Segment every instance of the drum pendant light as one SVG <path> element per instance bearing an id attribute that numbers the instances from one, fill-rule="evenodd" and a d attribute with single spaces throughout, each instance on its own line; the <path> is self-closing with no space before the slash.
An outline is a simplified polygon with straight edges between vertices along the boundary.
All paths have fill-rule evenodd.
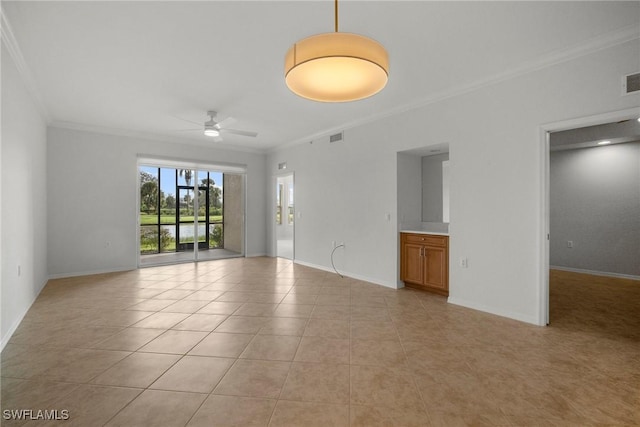
<path id="1" fill-rule="evenodd" d="M 374 40 L 357 34 L 338 32 L 338 0 L 335 0 L 335 32 L 318 34 L 299 41 L 290 48 L 285 57 L 285 81 L 291 91 L 304 98 L 324 102 L 339 102 L 354 101 L 372 96 L 384 88 L 388 79 L 388 54 L 382 45 Z"/>

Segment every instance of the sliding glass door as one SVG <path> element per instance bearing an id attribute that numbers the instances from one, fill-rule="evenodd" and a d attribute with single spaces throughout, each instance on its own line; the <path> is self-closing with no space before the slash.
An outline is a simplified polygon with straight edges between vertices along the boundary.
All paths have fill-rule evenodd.
<path id="1" fill-rule="evenodd" d="M 142 164 L 139 167 L 139 188 L 140 200 L 139 226 L 140 232 L 139 249 L 139 265 L 144 266 L 180 262 L 244 256 L 244 174 L 194 168 L 166 167 Z"/>

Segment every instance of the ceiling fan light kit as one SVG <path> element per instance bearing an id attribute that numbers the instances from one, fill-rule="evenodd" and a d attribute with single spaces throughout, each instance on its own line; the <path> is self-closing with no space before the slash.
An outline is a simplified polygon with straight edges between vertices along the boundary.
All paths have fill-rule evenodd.
<path id="1" fill-rule="evenodd" d="M 216 137 L 220 135 L 220 131 L 212 126 L 210 127 L 206 125 L 205 126 L 204 135 L 212 137 Z"/>
<path id="2" fill-rule="evenodd" d="M 384 88 L 387 82 L 389 66 L 388 55 L 384 47 L 376 41 L 358 34 L 338 32 L 338 2 L 335 0 L 335 32 L 315 35 L 299 41 L 290 48 L 285 57 L 285 81 L 290 90 L 300 96 L 312 100 L 326 102 L 342 102 L 353 101 L 370 97 Z"/>
<path id="3" fill-rule="evenodd" d="M 204 123 L 204 135 L 207 136 L 217 138 L 221 141 L 223 139 L 219 136 L 223 133 L 232 134 L 250 137 L 256 137 L 257 133 L 252 131 L 240 130 L 227 128 L 222 126 L 223 123 L 226 123 L 233 119 L 228 117 L 220 122 L 216 121 L 217 113 L 216 111 L 208 111 L 207 114 L 209 116 L 209 120 Z"/>

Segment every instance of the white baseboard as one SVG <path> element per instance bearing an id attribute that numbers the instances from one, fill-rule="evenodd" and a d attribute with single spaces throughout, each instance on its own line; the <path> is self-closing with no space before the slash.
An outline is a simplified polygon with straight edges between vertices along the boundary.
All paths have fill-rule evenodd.
<path id="1" fill-rule="evenodd" d="M 35 300 L 30 303 L 30 304 L 24 311 L 14 322 L 6 333 L 0 340 L 0 351 L 4 350 L 4 348 L 24 318 L 26 314 Z"/>
<path id="2" fill-rule="evenodd" d="M 447 301 L 452 304 L 488 313 L 536 325 L 541 326 L 545 326 L 540 323 L 539 319 L 534 316 L 530 316 L 519 313 L 498 309 L 474 302 L 450 296 L 449 296 Z"/>
<path id="3" fill-rule="evenodd" d="M 393 289 L 397 289 L 397 285 L 394 283 L 392 284 L 388 282 L 382 281 L 378 279 L 364 276 L 357 274 L 348 272 L 340 271 L 340 274 L 346 277 L 352 278 L 368 282 Z M 335 274 L 335 271 L 330 267 L 320 265 L 296 259 L 295 258 L 294 263 L 328 272 Z"/>
<path id="4" fill-rule="evenodd" d="M 159 267 L 167 265 L 176 264 L 172 262 L 173 263 L 161 264 L 157 264 L 146 266 L 132 266 L 120 267 L 109 269 L 93 270 L 89 271 L 77 272 L 66 273 L 50 274 L 48 277 L 49 280 L 56 279 L 84 276 L 102 274 L 116 273 L 130 271 L 135 270 L 140 268 L 155 267 Z M 247 254 L 244 256 L 248 258 L 253 257 L 261 257 L 266 256 L 266 253 L 257 253 Z M 179 263 L 185 263 L 194 262 L 193 260 L 187 260 Z M 214 260 L 200 260 L 205 262 L 210 261 L 216 261 Z"/>
<path id="5" fill-rule="evenodd" d="M 6 333 L 0 340 L 0 351 L 4 350 L 4 348 L 24 318 L 26 314 L 31 307 L 35 301 L 35 298 L 24 311 L 14 322 Z M 37 295 L 36 298 L 37 300 Z"/>
<path id="6" fill-rule="evenodd" d="M 296 264 L 298 264 L 309 267 L 324 271 L 330 272 L 335 274 L 335 271 L 331 268 L 324 266 L 304 261 L 298 259 L 294 259 L 293 262 Z"/>
<path id="7" fill-rule="evenodd" d="M 47 283 L 46 281 L 41 284 L 39 291 L 36 294 L 33 299 L 21 314 L 15 319 L 13 323 L 4 336 L 0 338 L 0 352 L 3 350 L 18 327 L 23 320 L 29 310 L 40 294 L 46 285 Z"/>
<path id="8" fill-rule="evenodd" d="M 128 266 L 130 267 L 123 267 L 112 269 L 96 270 L 80 272 L 65 273 L 51 274 L 48 277 L 49 280 L 65 278 L 84 276 L 103 274 L 116 273 L 130 271 L 138 269 L 139 267 L 135 267 Z"/>
<path id="9" fill-rule="evenodd" d="M 596 271 L 584 269 L 580 269 L 568 267 L 556 266 L 550 266 L 549 269 L 556 270 L 572 272 L 588 274 L 592 275 L 609 277 L 620 278 L 635 280 L 640 281 L 640 276 L 623 274 L 617 273 Z"/>

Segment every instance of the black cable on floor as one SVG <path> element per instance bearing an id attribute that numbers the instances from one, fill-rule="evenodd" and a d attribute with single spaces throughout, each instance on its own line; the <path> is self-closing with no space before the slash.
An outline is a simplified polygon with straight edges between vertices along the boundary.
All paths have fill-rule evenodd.
<path id="1" fill-rule="evenodd" d="M 337 275 L 338 275 L 342 278 L 344 278 L 344 276 L 343 275 L 339 273 L 334 264 L 333 257 L 334 254 L 337 248 L 344 247 L 344 244 L 342 244 L 337 246 L 332 250 L 331 255 L 331 263 L 333 268 Z"/>

